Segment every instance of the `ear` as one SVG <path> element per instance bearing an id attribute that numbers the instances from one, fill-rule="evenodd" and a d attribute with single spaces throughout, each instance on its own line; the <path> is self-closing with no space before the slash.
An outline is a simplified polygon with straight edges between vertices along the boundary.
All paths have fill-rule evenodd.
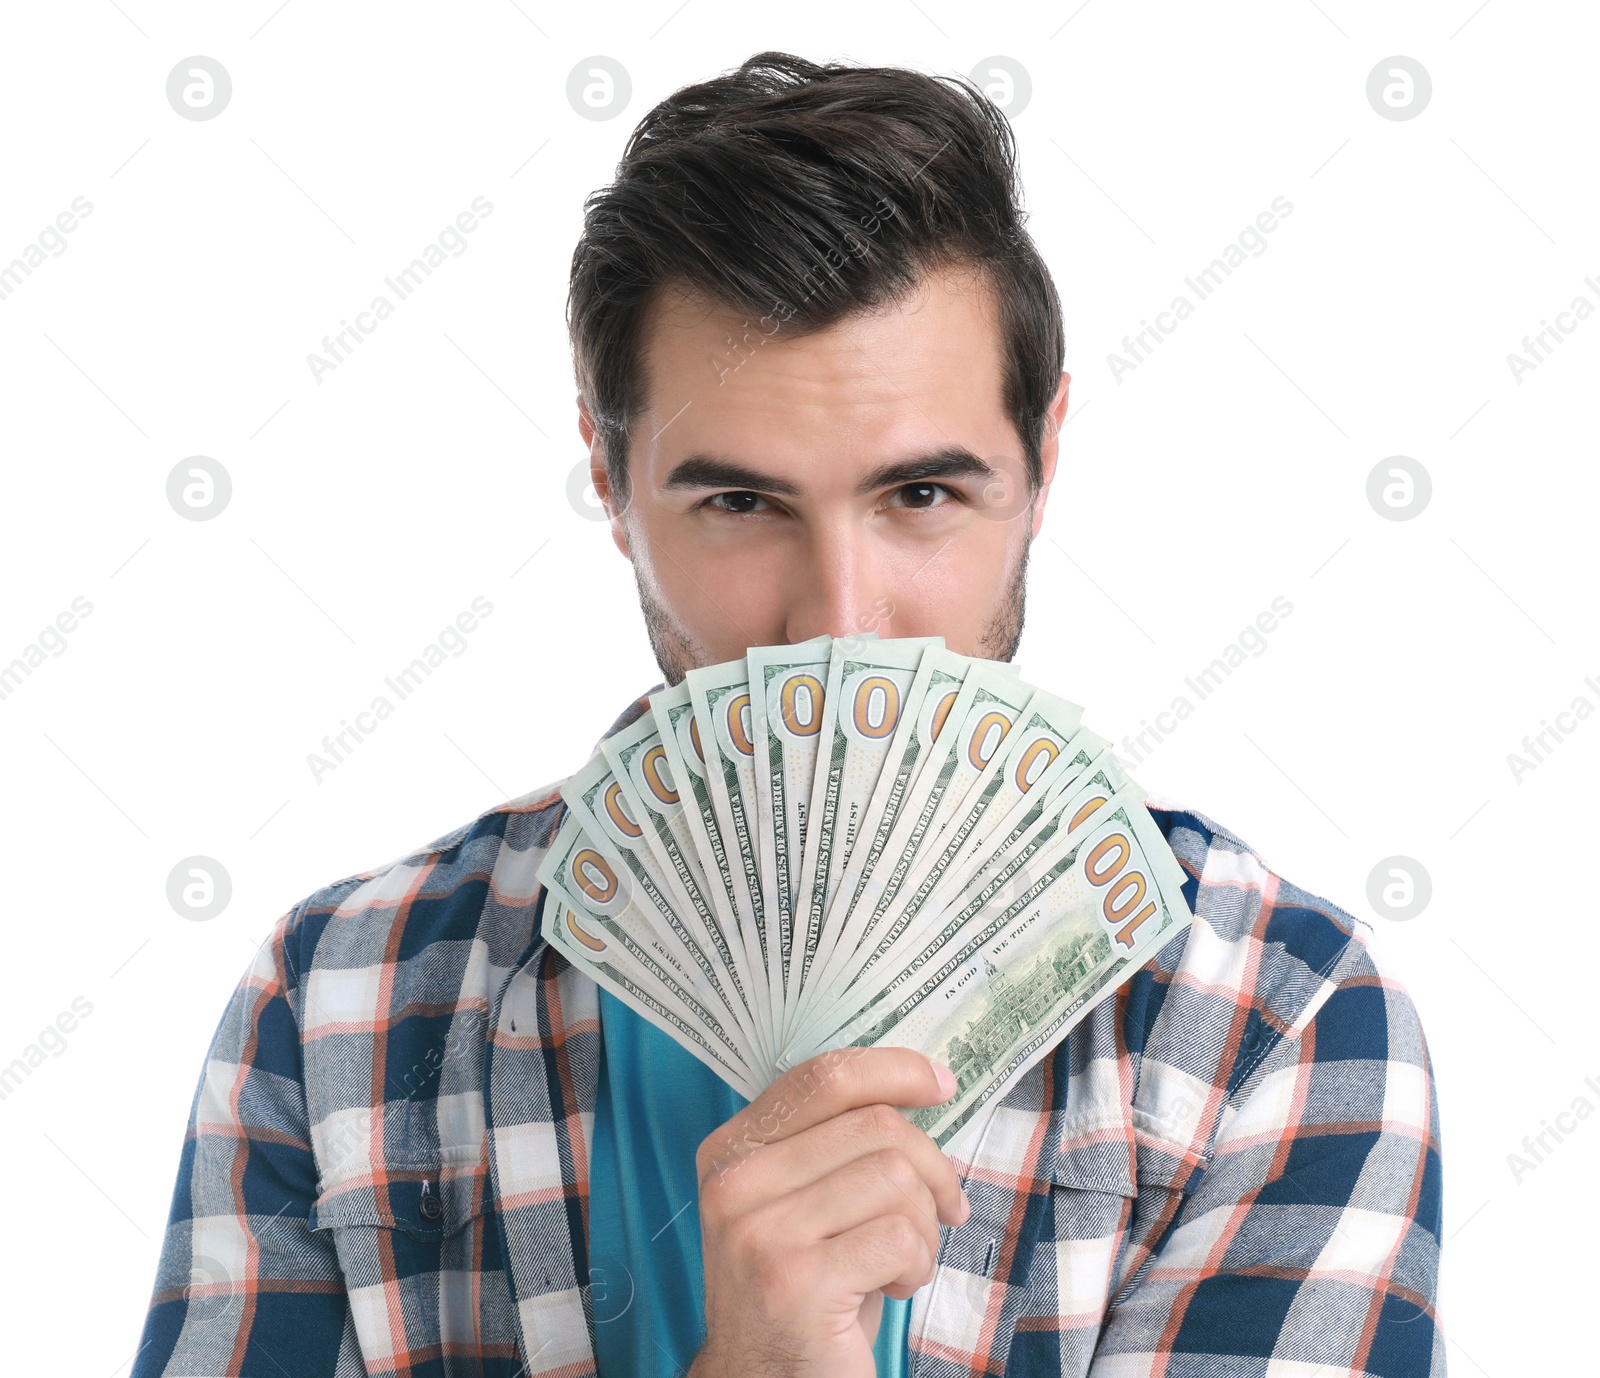
<path id="1" fill-rule="evenodd" d="M 1048 409 L 1041 445 L 1041 485 L 1033 504 L 1032 537 L 1036 538 L 1041 530 L 1047 498 L 1056 472 L 1058 457 L 1060 433 L 1067 412 L 1070 374 L 1063 372 L 1054 398 Z"/>
<path id="2" fill-rule="evenodd" d="M 624 557 L 631 559 L 624 519 L 624 509 L 620 506 L 612 492 L 603 444 L 599 438 L 597 428 L 581 391 L 577 396 L 580 436 L 589 450 L 590 481 L 605 510 L 612 540 Z"/>

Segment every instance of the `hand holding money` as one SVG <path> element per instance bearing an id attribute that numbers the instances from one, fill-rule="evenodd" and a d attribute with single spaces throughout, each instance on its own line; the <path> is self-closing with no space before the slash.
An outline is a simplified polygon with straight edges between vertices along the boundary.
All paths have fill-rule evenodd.
<path id="1" fill-rule="evenodd" d="M 907 1047 L 951 1068 L 958 1084 L 948 1102 L 902 1102 L 904 1116 L 943 1148 L 1190 921 L 1180 866 L 1106 742 L 1081 724 L 1078 706 L 1021 681 L 1016 666 L 954 654 L 937 639 L 820 638 L 794 646 L 752 648 L 745 659 L 691 671 L 684 683 L 653 695 L 648 713 L 610 739 L 561 791 L 569 810 L 538 873 L 545 887 L 542 933 L 575 965 L 666 1032 L 753 1102 L 786 1070 L 827 1049 Z"/>
<path id="2" fill-rule="evenodd" d="M 956 1090 L 953 1075 L 912 1050 L 892 1048 L 848 1049 L 818 1055 L 781 1076 L 748 1107 L 703 1140 L 696 1157 L 705 1283 L 707 1340 L 689 1373 L 697 1378 L 873 1378 L 873 1348 L 885 1295 L 905 1299 L 932 1278 L 939 1244 L 939 1224 L 959 1225 L 971 1211 L 952 1165 L 931 1139 L 892 1107 L 935 1107 Z"/>

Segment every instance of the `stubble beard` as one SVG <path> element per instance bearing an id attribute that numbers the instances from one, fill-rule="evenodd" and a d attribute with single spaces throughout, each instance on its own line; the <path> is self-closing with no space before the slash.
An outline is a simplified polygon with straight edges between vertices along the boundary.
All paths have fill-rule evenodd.
<path id="1" fill-rule="evenodd" d="M 689 670 L 705 663 L 704 653 L 682 625 L 648 587 L 635 563 L 634 570 L 640 603 L 650 644 L 667 686 L 676 686 L 683 681 Z"/>
<path id="2" fill-rule="evenodd" d="M 1009 662 L 1014 657 L 1019 645 L 1025 620 L 1026 574 L 1031 544 L 1031 537 L 1024 542 L 1007 586 L 980 638 L 980 653 L 984 658 Z"/>
<path id="3" fill-rule="evenodd" d="M 652 651 L 668 687 L 682 683 L 689 670 L 708 663 L 706 651 L 648 586 L 635 563 L 634 570 L 641 609 Z M 979 640 L 980 657 L 1009 662 L 1018 650 L 1025 619 L 1026 578 L 1031 539 L 1024 544 L 993 612 L 986 622 Z"/>

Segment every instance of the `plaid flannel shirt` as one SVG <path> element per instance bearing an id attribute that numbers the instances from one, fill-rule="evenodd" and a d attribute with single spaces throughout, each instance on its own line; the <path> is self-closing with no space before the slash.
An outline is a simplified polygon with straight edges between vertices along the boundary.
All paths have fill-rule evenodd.
<path id="1" fill-rule="evenodd" d="M 1069 1034 L 951 1149 L 973 1209 L 962 1226 L 943 1229 L 935 1277 L 913 1299 L 909 1378 L 967 1375 L 1207 1378 L 1417 1378 L 1446 1372 L 1435 1302 L 1441 1220 L 1439 1128 L 1430 1063 L 1412 1000 L 1377 969 L 1349 914 L 1285 882 L 1239 839 L 1199 814 L 1151 802 L 1152 813 L 1188 876 L 1184 894 L 1197 919 Z M 321 888 L 282 916 L 234 993 L 209 1051 L 195 1096 L 135 1375 L 582 1377 L 595 1374 L 588 1254 L 589 1170 L 600 1036 L 596 987 L 539 936 L 542 889 L 534 875 L 564 811 L 557 786 L 504 803 L 412 854 Z"/>

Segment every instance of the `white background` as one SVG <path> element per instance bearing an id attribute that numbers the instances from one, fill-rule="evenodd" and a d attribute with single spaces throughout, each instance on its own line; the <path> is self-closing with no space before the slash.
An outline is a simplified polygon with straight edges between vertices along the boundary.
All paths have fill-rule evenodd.
<path id="1" fill-rule="evenodd" d="M 1600 718 L 1590 718 L 1518 782 L 1506 757 L 1600 673 L 1593 605 L 1597 317 L 1579 323 L 1550 359 L 1516 379 L 1506 357 L 1600 278 L 1593 74 L 1600 24 L 1588 5 L 1353 3 L 958 5 L 941 0 L 778 7 L 693 0 L 580 9 L 504 0 L 452 7 L 118 3 L 9 6 L 0 58 L 0 265 L 82 195 L 94 210 L 0 305 L 1 665 L 82 595 L 94 611 L 0 706 L 8 911 L 0 1065 L 81 996 L 93 1012 L 0 1105 L 14 1367 L 60 1359 L 93 1378 L 125 1372 L 142 1323 L 195 1077 L 227 995 L 275 919 L 315 887 L 388 860 L 577 766 L 622 704 L 657 681 L 625 562 L 566 495 L 579 444 L 562 309 L 584 195 L 609 179 L 630 128 L 656 100 L 764 49 L 965 74 L 993 54 L 1022 61 L 1033 95 L 1015 120 L 1031 224 L 1064 301 L 1073 402 L 1050 517 L 1034 555 L 1023 673 L 1079 701 L 1105 736 L 1135 732 L 1280 594 L 1293 615 L 1137 769 L 1144 785 L 1222 821 L 1290 879 L 1371 921 L 1378 958 L 1416 997 L 1436 1064 L 1445 1149 L 1443 1321 L 1454 1371 L 1502 1377 L 1570 1368 L 1591 1315 L 1600 1115 L 1586 1119 L 1520 1175 L 1507 1157 L 1580 1098 L 1600 1109 L 1600 1054 L 1592 1024 L 1592 803 Z M 317 383 L 305 358 L 479 195 L 494 213 L 347 361 Z M 494 610 L 447 663 L 333 771 L 315 779 L 306 758 L 480 594 Z M 1116 380 L 1106 358 L 1280 195 L 1294 211 L 1145 363 Z M 165 97 L 168 72 L 196 53 L 227 67 L 233 98 L 213 121 L 180 119 Z M 194 454 L 226 467 L 233 498 L 214 521 L 183 521 L 165 498 L 168 472 Z M 567 74 L 595 53 L 623 63 L 634 92 L 617 119 L 584 120 L 567 103 Z M 1434 490 L 1420 517 L 1385 521 L 1366 499 L 1368 472 L 1394 454 L 1421 462 Z M 1422 63 L 1434 93 L 1416 119 L 1382 119 L 1366 99 L 1368 72 L 1394 54 Z M 1366 897 L 1369 873 L 1397 853 L 1427 869 L 1432 901 L 1407 923 L 1378 918 Z M 233 893 L 219 917 L 195 923 L 167 903 L 168 872 L 194 854 L 222 863 Z"/>

